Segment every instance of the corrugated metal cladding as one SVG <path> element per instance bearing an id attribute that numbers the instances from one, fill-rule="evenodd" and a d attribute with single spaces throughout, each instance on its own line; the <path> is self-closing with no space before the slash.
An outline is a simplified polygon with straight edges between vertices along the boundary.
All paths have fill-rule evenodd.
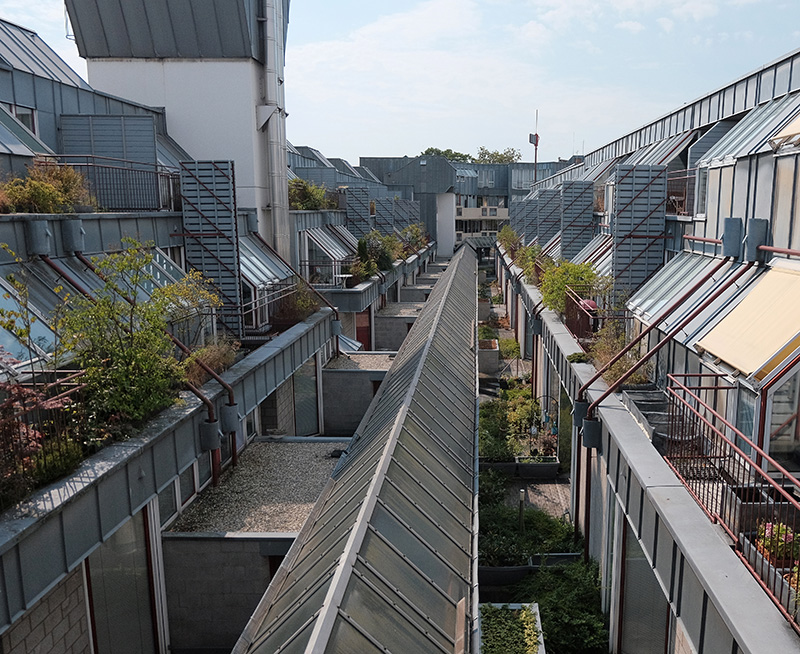
<path id="1" fill-rule="evenodd" d="M 470 652 L 469 630 L 472 620 L 472 552 L 476 365 L 472 339 L 476 312 L 476 257 L 471 248 L 461 248 L 436 286 L 403 345 L 349 447 L 234 651 L 238 654 L 271 654 L 277 651 L 315 653 L 352 652 L 438 652 L 452 654 L 461 641 Z"/>
<path id="2" fill-rule="evenodd" d="M 664 238 L 666 219 L 667 170 L 665 166 L 637 166 L 617 165 L 615 171 L 616 180 L 614 205 L 612 221 L 614 241 L 613 256 L 613 273 L 616 288 L 634 291 L 664 263 Z"/>
<path id="3" fill-rule="evenodd" d="M 538 243 L 544 245 L 561 229 L 561 194 L 559 189 L 541 189 L 537 192 L 538 208 L 536 217 L 537 225 Z"/>
<path id="4" fill-rule="evenodd" d="M 260 31 L 258 16 L 263 3 L 252 0 L 65 0 L 80 55 L 84 57 L 95 58 L 251 58 L 263 60 Z"/>

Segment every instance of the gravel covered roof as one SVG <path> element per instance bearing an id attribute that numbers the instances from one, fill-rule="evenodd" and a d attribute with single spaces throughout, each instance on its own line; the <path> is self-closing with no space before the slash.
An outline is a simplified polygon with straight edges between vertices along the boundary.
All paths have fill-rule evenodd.
<path id="1" fill-rule="evenodd" d="M 229 468 L 223 475 L 219 486 L 206 488 L 171 527 L 172 532 L 299 532 L 337 463 L 337 459 L 330 456 L 333 451 L 345 449 L 347 443 L 252 443 L 241 454 L 236 468 Z"/>

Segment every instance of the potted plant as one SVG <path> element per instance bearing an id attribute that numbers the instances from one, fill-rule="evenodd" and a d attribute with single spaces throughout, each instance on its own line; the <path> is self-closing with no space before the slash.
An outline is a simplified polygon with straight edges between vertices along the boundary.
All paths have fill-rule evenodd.
<path id="1" fill-rule="evenodd" d="M 755 545 L 757 549 L 767 561 L 776 568 L 787 568 L 792 567 L 800 556 L 800 543 L 791 527 L 780 521 L 774 522 L 763 522 L 759 524 Z"/>

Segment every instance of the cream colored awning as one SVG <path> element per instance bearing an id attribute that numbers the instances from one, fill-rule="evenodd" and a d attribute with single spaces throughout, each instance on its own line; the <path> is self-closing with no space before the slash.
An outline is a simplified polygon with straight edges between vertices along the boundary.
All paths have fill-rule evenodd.
<path id="1" fill-rule="evenodd" d="M 773 150 L 776 151 L 786 145 L 797 145 L 800 141 L 800 116 L 795 118 L 784 128 L 777 134 L 769 139 L 769 143 Z"/>
<path id="2" fill-rule="evenodd" d="M 761 380 L 800 346 L 800 270 L 779 263 L 765 273 L 753 290 L 695 346 L 716 357 L 748 376 Z"/>

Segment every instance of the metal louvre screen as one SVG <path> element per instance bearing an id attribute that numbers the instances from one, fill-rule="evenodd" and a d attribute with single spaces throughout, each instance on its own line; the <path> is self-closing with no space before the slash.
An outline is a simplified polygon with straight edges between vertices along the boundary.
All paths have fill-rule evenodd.
<path id="1" fill-rule="evenodd" d="M 420 214 L 419 203 L 415 201 L 397 198 L 394 202 L 394 227 L 401 230 L 409 226 L 420 222 Z"/>
<path id="2" fill-rule="evenodd" d="M 666 203 L 667 183 L 666 166 L 637 166 L 617 165 L 616 170 L 615 192 L 612 219 L 614 241 L 612 271 L 616 288 L 634 291 L 654 272 L 664 263 L 664 239 L 666 220 Z"/>
<path id="3" fill-rule="evenodd" d="M 527 245 L 537 236 L 538 230 L 538 211 L 539 201 L 537 197 L 532 199 L 523 201 L 521 210 L 520 219 L 522 225 L 523 243 Z"/>
<path id="4" fill-rule="evenodd" d="M 348 229 L 356 238 L 360 238 L 366 235 L 371 230 L 370 217 L 370 209 L 369 190 L 361 188 L 348 188 L 346 195 L 347 204 L 346 209 L 346 225 Z"/>
<path id="5" fill-rule="evenodd" d="M 542 189 L 537 192 L 538 200 L 537 223 L 538 239 L 538 243 L 543 246 L 549 242 L 561 228 L 561 195 L 559 190 L 553 189 Z"/>
<path id="6" fill-rule="evenodd" d="M 183 200 L 183 222 L 186 258 L 189 264 L 204 272 L 213 282 L 220 295 L 222 306 L 219 312 L 220 322 L 237 334 L 241 334 L 241 292 L 238 235 L 236 216 L 233 161 L 193 161 L 181 163 L 181 193 Z"/>
<path id="7" fill-rule="evenodd" d="M 593 238 L 593 208 L 594 186 L 592 182 L 576 181 L 567 181 L 562 184 L 561 189 L 562 200 L 561 237 L 561 257 L 571 261 Z"/>
<path id="8" fill-rule="evenodd" d="M 392 234 L 394 230 L 394 203 L 393 199 L 387 198 L 378 198 L 374 200 L 375 206 L 375 216 L 376 228 L 384 235 Z"/>

